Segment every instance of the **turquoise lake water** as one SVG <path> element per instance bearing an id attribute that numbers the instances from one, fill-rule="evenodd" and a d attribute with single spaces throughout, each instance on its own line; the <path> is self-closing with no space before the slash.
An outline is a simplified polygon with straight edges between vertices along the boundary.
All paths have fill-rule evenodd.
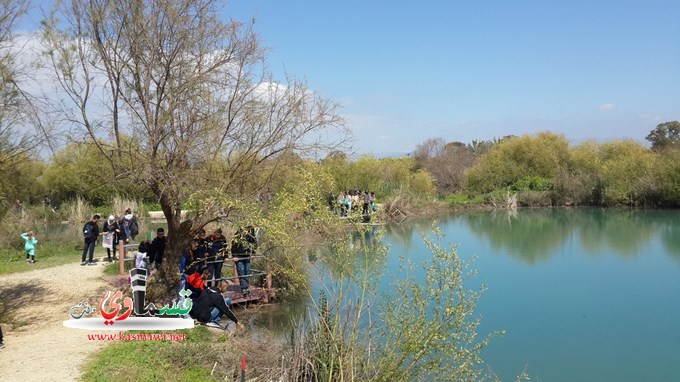
<path id="1" fill-rule="evenodd" d="M 548 209 L 456 214 L 439 219 L 435 223 L 446 237 L 445 241 L 458 244 L 458 254 L 463 258 L 475 256 L 474 267 L 480 272 L 471 283 L 484 283 L 488 288 L 479 301 L 477 309 L 482 318 L 481 335 L 497 330 L 506 330 L 505 336 L 495 338 L 482 354 L 487 364 L 505 381 L 510 381 L 526 367 L 533 380 L 548 381 L 680 381 L 680 211 L 644 211 L 585 209 Z M 417 259 L 429 256 L 419 232 L 428 232 L 433 222 L 429 219 L 406 225 L 387 227 L 385 242 L 390 245 L 386 270 L 388 275 L 398 273 L 398 256 Z"/>
<path id="2" fill-rule="evenodd" d="M 375 264 L 372 271 L 382 292 L 387 291 L 391 281 L 400 276 L 400 256 L 415 261 L 427 261 L 431 256 L 422 239 L 423 234 L 432 237 L 432 226 L 438 226 L 445 237 L 441 244 L 456 243 L 460 258 L 471 259 L 478 274 L 466 284 L 470 289 L 485 284 L 487 289 L 478 301 L 477 312 L 483 319 L 478 331 L 481 337 L 498 330 L 505 330 L 505 335 L 494 338 L 481 354 L 487 365 L 504 381 L 511 381 L 526 368 L 533 381 L 555 382 L 592 381 L 680 381 L 680 211 L 643 211 L 588 209 L 528 209 L 515 211 L 459 213 L 401 224 L 372 228 L 384 232 L 383 242 L 390 247 L 386 257 Z M 264 319 L 283 327 L 284 316 L 293 321 L 305 320 L 305 304 L 282 304 L 275 315 Z M 315 267 L 321 269 L 321 281 L 314 282 L 316 290 L 333 277 L 333 272 L 324 267 Z M 350 245 L 356 245 L 357 240 L 350 240 Z M 371 240 L 371 233 L 363 233 Z"/>

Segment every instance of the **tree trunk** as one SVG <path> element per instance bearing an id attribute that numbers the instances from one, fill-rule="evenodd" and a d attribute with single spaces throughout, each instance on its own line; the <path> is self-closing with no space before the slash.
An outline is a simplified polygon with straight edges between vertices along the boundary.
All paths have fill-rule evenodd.
<path id="1" fill-rule="evenodd" d="M 161 207 L 168 225 L 168 231 L 167 235 L 168 241 L 164 255 L 163 268 L 166 278 L 173 277 L 178 273 L 179 260 L 183 252 L 189 248 L 192 237 L 192 227 L 193 223 L 191 220 L 181 221 L 181 205 L 178 203 L 172 203 L 167 196 L 161 194 L 160 201 Z"/>

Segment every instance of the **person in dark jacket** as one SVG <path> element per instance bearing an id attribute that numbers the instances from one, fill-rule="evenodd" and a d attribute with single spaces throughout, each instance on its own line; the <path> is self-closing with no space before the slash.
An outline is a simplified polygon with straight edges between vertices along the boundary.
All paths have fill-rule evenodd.
<path id="1" fill-rule="evenodd" d="M 221 280 L 218 286 L 218 291 L 212 288 L 208 288 L 201 294 L 193 305 L 191 313 L 192 317 L 202 323 L 215 327 L 220 327 L 219 323 L 221 315 L 226 315 L 230 320 L 237 324 L 239 328 L 244 329 L 243 323 L 239 322 L 230 307 L 230 300 L 226 295 L 229 284 L 226 280 Z"/>
<path id="2" fill-rule="evenodd" d="M 203 229 L 199 229 L 194 239 L 194 240 L 198 242 L 198 246 L 194 252 L 195 259 L 206 259 L 208 252 L 208 245 L 209 243 L 206 237 L 206 231 Z M 204 261 L 203 265 L 207 265 Z"/>
<path id="3" fill-rule="evenodd" d="M 257 244 L 254 227 L 248 226 L 245 230 L 239 229 L 234 236 L 231 243 L 231 251 L 233 255 L 233 261 L 236 263 L 237 271 L 239 277 L 241 292 L 244 296 L 249 294 L 249 276 L 251 271 L 250 266 L 251 255 L 254 255 L 257 247 Z"/>
<path id="4" fill-rule="evenodd" d="M 84 243 L 84 247 L 81 262 L 81 266 L 88 265 L 96 265 L 93 259 L 93 255 L 97 240 L 97 239 L 100 234 L 98 224 L 100 217 L 99 215 L 95 214 L 92 219 L 92 220 L 86 223 L 83 228 Z M 86 257 L 89 252 L 89 262 L 86 262 Z"/>
<path id="5" fill-rule="evenodd" d="M 148 254 L 150 262 L 153 263 L 156 269 L 161 269 L 162 261 L 167 241 L 163 227 L 157 229 L 156 236 L 151 243 Z"/>
<path id="6" fill-rule="evenodd" d="M 222 277 L 222 270 L 224 259 L 224 253 L 223 251 L 226 243 L 226 239 L 222 233 L 222 229 L 218 228 L 214 232 L 208 239 L 209 254 L 208 261 L 208 268 L 214 277 L 214 279 L 219 281 Z"/>

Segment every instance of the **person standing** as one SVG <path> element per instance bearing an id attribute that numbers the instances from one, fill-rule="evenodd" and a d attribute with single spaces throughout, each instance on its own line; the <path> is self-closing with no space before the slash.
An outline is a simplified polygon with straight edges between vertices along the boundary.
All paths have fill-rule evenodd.
<path id="1" fill-rule="evenodd" d="M 209 257 L 208 268 L 211 272 L 215 280 L 218 280 L 222 278 L 222 271 L 224 260 L 224 253 L 223 251 L 226 243 L 226 239 L 222 233 L 222 229 L 217 228 L 209 238 L 208 240 L 209 246 Z"/>
<path id="2" fill-rule="evenodd" d="M 120 229 L 119 225 L 116 220 L 114 215 L 109 215 L 108 219 L 104 223 L 103 227 L 103 231 L 104 235 L 111 235 L 111 247 L 106 247 L 107 252 L 108 262 L 112 262 L 112 251 L 114 259 L 117 248 Z"/>
<path id="3" fill-rule="evenodd" d="M 3 340 L 3 336 L 1 326 L 0 327 L 0 349 L 4 349 L 5 347 Z"/>
<path id="4" fill-rule="evenodd" d="M 370 196 L 368 190 L 365 190 L 363 196 L 362 215 L 366 215 L 369 214 Z"/>
<path id="5" fill-rule="evenodd" d="M 351 217 L 352 207 L 352 194 L 351 196 L 349 192 L 344 192 L 344 194 L 345 198 L 344 203 L 346 207 L 346 212 L 345 216 L 350 217 Z"/>
<path id="6" fill-rule="evenodd" d="M 183 253 L 180 259 L 179 267 L 180 277 L 180 289 L 188 289 L 185 284 L 188 275 L 193 274 L 196 270 L 196 266 L 195 262 L 196 258 L 194 252 L 198 249 L 199 245 L 198 240 L 192 240 L 190 249 Z"/>
<path id="7" fill-rule="evenodd" d="M 179 268 L 180 276 L 180 284 L 178 290 L 179 293 L 183 290 L 189 290 L 187 282 L 188 276 L 189 276 L 196 272 L 196 268 L 194 252 L 198 247 L 198 241 L 192 239 L 190 246 L 188 250 L 184 252 L 180 258 Z M 185 300 L 185 296 L 182 294 L 180 294 L 179 303 L 183 304 Z M 186 316 L 181 317 L 186 319 Z"/>
<path id="8" fill-rule="evenodd" d="M 94 263 L 93 256 L 94 250 L 96 245 L 97 239 L 100 234 L 98 224 L 100 217 L 98 214 L 95 214 L 90 221 L 85 224 L 83 228 L 84 243 L 84 247 L 81 262 L 81 266 L 88 265 L 97 265 Z M 89 260 L 90 261 L 86 262 L 86 257 L 89 252 Z"/>
<path id="9" fill-rule="evenodd" d="M 136 218 L 133 214 L 130 208 L 127 208 L 124 215 L 123 224 L 123 228 L 125 232 L 126 242 L 134 241 L 139 232 L 139 228 L 138 223 Z"/>
<path id="10" fill-rule="evenodd" d="M 241 293 L 245 296 L 249 294 L 249 285 L 250 265 L 251 255 L 254 255 L 256 250 L 257 244 L 254 227 L 248 226 L 245 231 L 241 229 L 238 230 L 234 236 L 231 243 L 231 249 L 233 256 L 233 260 L 236 264 L 241 289 Z"/>
<path id="11" fill-rule="evenodd" d="M 198 247 L 194 251 L 195 260 L 202 260 L 202 266 L 207 266 L 207 256 L 209 252 L 209 243 L 206 237 L 206 231 L 202 228 L 198 230 L 198 231 L 194 239 L 198 243 Z"/>
<path id="12" fill-rule="evenodd" d="M 345 197 L 345 193 L 346 192 L 342 191 L 338 194 L 337 201 L 338 209 L 340 217 L 344 217 L 346 213 Z"/>
<path id="13" fill-rule="evenodd" d="M 156 269 L 161 269 L 162 261 L 167 241 L 167 238 L 165 237 L 164 228 L 161 227 L 156 230 L 156 236 L 151 243 L 149 251 L 149 261 L 154 264 Z"/>
<path id="14" fill-rule="evenodd" d="M 35 238 L 33 231 L 29 231 L 20 235 L 25 240 L 26 262 L 31 263 L 31 264 L 35 263 L 35 247 L 38 242 L 37 238 Z M 30 260 L 29 258 L 30 255 Z"/>

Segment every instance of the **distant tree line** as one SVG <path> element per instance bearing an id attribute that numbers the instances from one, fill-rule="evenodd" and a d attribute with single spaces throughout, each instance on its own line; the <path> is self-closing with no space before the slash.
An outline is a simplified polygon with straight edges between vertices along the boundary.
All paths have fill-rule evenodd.
<path id="1" fill-rule="evenodd" d="M 673 121 L 660 124 L 645 138 L 651 143 L 651 149 L 634 140 L 616 140 L 608 142 L 587 141 L 573 146 L 563 135 L 547 132 L 517 137 L 511 136 L 492 141 L 473 141 L 470 145 L 459 142 L 445 143 L 440 139 L 431 139 L 419 145 L 413 154 L 417 163 L 432 174 L 438 193 L 442 195 L 456 193 L 493 195 L 502 192 L 518 193 L 520 204 L 532 206 L 551 205 L 569 205 L 675 207 L 680 206 L 680 123 Z"/>

